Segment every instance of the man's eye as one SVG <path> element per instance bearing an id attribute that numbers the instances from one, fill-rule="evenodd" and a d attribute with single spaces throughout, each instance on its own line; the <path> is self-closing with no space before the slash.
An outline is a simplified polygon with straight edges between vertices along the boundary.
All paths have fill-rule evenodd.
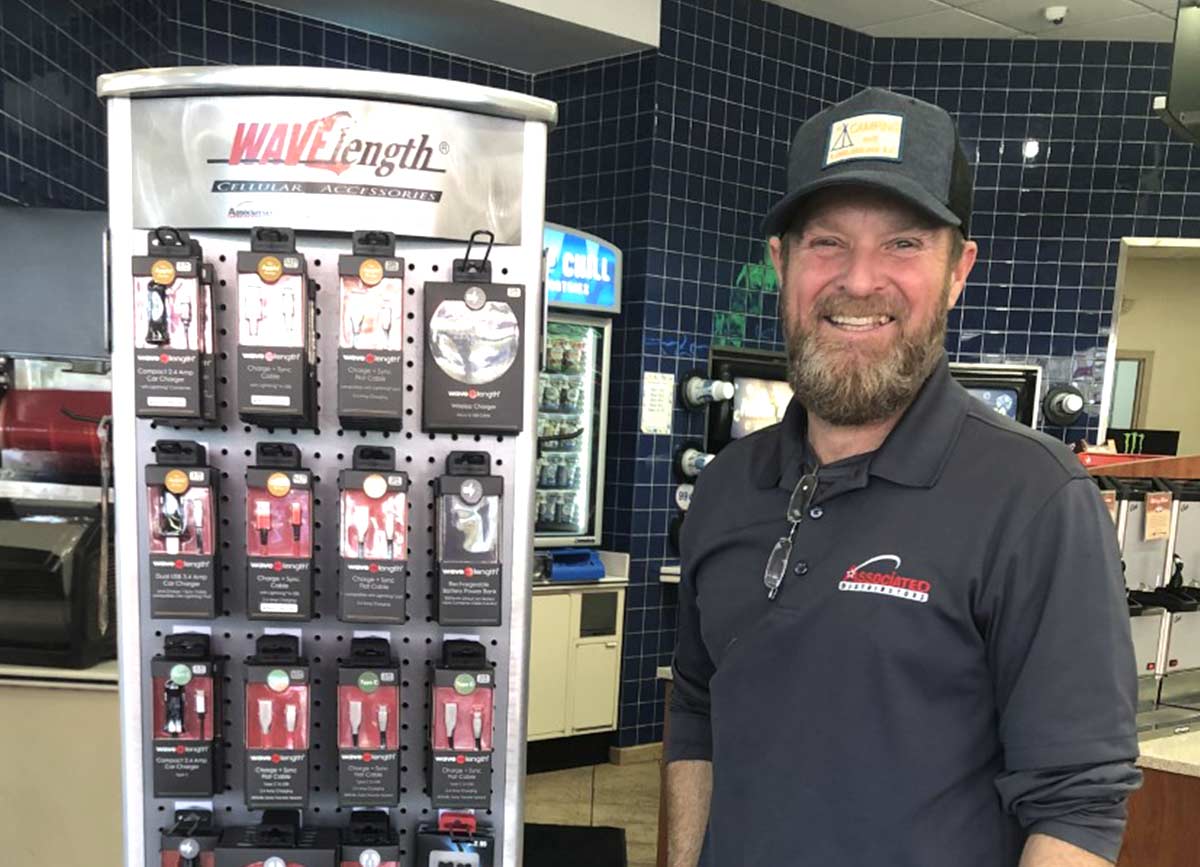
<path id="1" fill-rule="evenodd" d="M 816 247 L 834 247 L 838 246 L 837 240 L 832 238 L 815 238 L 810 241 L 810 245 Z"/>
<path id="2" fill-rule="evenodd" d="M 918 249 L 920 245 L 916 239 L 908 238 L 901 238 L 899 239 L 895 239 L 892 243 L 893 247 L 900 249 Z"/>

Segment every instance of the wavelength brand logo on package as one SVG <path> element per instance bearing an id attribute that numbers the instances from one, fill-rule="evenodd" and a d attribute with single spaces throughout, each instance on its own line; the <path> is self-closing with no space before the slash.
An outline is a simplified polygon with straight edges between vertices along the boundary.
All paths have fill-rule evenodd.
<path id="1" fill-rule="evenodd" d="M 874 593 L 920 603 L 927 603 L 933 585 L 927 580 L 903 577 L 897 573 L 903 561 L 898 555 L 886 554 L 873 557 L 847 570 L 840 581 L 838 587 L 839 591 L 852 592 Z M 872 571 L 868 568 L 878 563 L 892 564 L 891 572 Z"/>

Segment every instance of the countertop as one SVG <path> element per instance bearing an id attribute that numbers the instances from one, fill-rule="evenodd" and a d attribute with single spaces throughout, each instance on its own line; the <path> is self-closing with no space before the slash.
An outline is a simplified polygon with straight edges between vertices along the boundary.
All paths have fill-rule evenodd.
<path id="1" fill-rule="evenodd" d="M 108 660 L 88 669 L 69 669 L 49 667 L 10 665 L 0 665 L 0 685 L 9 686 L 29 686 L 46 688 L 105 689 L 116 690 L 118 681 L 118 664 L 116 660 Z"/>
<path id="2" fill-rule="evenodd" d="M 1141 755 L 1137 761 L 1138 767 L 1200 778 L 1200 730 L 1194 732 L 1149 740 L 1140 744 Z"/>

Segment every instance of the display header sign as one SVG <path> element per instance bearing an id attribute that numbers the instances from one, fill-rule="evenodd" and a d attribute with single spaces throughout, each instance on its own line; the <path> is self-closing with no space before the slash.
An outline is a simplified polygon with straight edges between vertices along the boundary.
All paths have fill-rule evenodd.
<path id="1" fill-rule="evenodd" d="M 277 225 L 304 230 L 329 230 L 351 225 L 376 227 L 411 237 L 465 240 L 476 230 L 492 230 L 498 244 L 520 243 L 524 122 L 439 108 L 355 99 L 270 95 L 133 99 L 130 106 L 133 143 L 134 224 L 141 229 L 169 225 L 201 229 Z"/>
<path id="2" fill-rule="evenodd" d="M 544 247 L 547 261 L 546 296 L 551 307 L 614 313 L 620 313 L 620 292 L 622 261 L 622 252 L 612 244 L 589 234 L 547 223 L 544 232 Z"/>

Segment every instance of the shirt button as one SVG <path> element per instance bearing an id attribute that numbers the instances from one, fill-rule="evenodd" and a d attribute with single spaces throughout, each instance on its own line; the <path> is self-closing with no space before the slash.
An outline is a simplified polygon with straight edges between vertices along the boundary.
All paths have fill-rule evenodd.
<path id="1" fill-rule="evenodd" d="M 806 561 L 801 560 L 796 563 L 793 570 L 795 575 L 801 576 L 807 574 L 809 567 Z"/>
<path id="2" fill-rule="evenodd" d="M 819 506 L 816 506 L 811 508 L 809 512 L 810 518 L 815 520 L 819 520 L 823 516 L 824 512 L 823 508 Z"/>

